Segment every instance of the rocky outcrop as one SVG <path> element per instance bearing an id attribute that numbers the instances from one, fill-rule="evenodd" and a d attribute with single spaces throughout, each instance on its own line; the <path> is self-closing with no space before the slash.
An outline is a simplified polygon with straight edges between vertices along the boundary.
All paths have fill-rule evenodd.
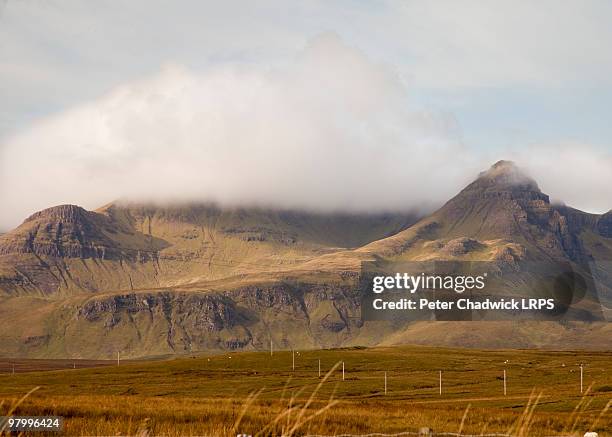
<path id="1" fill-rule="evenodd" d="M 207 350 L 266 349 L 272 336 L 276 348 L 338 346 L 358 335 L 361 324 L 359 314 L 359 293 L 346 284 L 287 284 L 251 285 L 225 291 L 205 292 L 183 292 L 171 291 L 125 293 L 91 298 L 75 307 L 65 326 L 59 327 L 69 344 L 78 344 L 83 332 L 97 332 L 100 344 L 95 347 L 111 356 L 110 349 L 115 348 L 135 356 L 147 354 L 146 347 L 158 353 L 190 352 Z M 32 343 L 32 348 L 44 349 L 48 344 Z"/>
<path id="2" fill-rule="evenodd" d="M 143 261 L 157 259 L 158 249 L 164 246 L 160 240 L 153 241 L 150 237 L 136 235 L 134 231 L 123 227 L 106 216 L 98 213 L 88 211 L 75 205 L 61 205 L 38 212 L 26 219 L 23 224 L 14 231 L 0 237 L 0 255 L 33 254 L 40 257 L 69 258 L 112 260 L 127 259 Z M 121 235 L 126 235 L 138 244 L 126 247 L 121 244 Z"/>
<path id="3" fill-rule="evenodd" d="M 182 322 L 189 321 L 193 328 L 203 331 L 212 332 L 230 329 L 242 320 L 233 301 L 219 294 L 178 294 L 170 292 L 161 292 L 153 294 L 132 294 L 116 295 L 103 299 L 93 299 L 84 304 L 78 311 L 77 317 L 90 322 L 104 321 L 105 328 L 111 328 L 120 323 L 123 318 L 139 314 L 145 314 L 151 317 L 160 316 L 167 318 L 173 312 L 180 314 Z"/>
<path id="4" fill-rule="evenodd" d="M 459 256 L 464 255 L 471 252 L 476 251 L 485 247 L 486 246 L 474 239 L 463 237 L 448 241 L 442 248 L 441 252 L 447 255 L 454 256 Z"/>
<path id="5" fill-rule="evenodd" d="M 81 331 L 95 330 L 104 333 L 103 338 L 107 339 L 110 345 L 135 354 L 139 353 L 144 345 L 153 341 L 157 343 L 155 347 L 158 351 L 167 353 L 187 351 L 213 349 L 217 350 L 246 348 L 251 341 L 251 335 L 246 327 L 250 322 L 247 315 L 238 309 L 234 301 L 219 293 L 179 293 L 169 291 L 150 293 L 131 293 L 90 299 L 77 309 L 74 322 L 69 325 L 68 333 L 73 332 L 75 336 Z M 109 345 L 101 345 L 101 349 L 109 348 Z"/>
<path id="6" fill-rule="evenodd" d="M 482 172 L 476 180 L 463 189 L 459 195 L 463 198 L 490 199 L 494 199 L 517 200 L 521 202 L 533 202 L 535 206 L 549 203 L 549 198 L 546 194 L 542 193 L 536 181 L 527 175 L 512 162 L 503 160 L 494 164 L 489 170 Z"/>
<path id="7" fill-rule="evenodd" d="M 45 209 L 37 212 L 33 214 L 24 221 L 24 223 L 42 220 L 40 219 L 54 222 L 71 223 L 84 223 L 90 220 L 90 216 L 93 214 L 78 206 L 67 204 L 65 205 L 61 205 Z"/>

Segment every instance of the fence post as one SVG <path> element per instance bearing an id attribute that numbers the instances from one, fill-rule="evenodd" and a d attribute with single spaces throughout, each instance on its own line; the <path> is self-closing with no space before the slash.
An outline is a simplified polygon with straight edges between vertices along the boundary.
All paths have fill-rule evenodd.
<path id="1" fill-rule="evenodd" d="M 385 370 L 384 375 L 384 394 L 387 395 L 387 373 Z"/>

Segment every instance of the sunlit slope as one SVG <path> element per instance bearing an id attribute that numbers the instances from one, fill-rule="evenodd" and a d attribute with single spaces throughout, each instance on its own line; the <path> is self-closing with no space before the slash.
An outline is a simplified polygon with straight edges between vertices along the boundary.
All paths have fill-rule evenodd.
<path id="1" fill-rule="evenodd" d="M 485 172 L 437 211 L 396 235 L 369 244 L 355 250 L 324 255 L 306 263 L 314 270 L 329 267 L 351 269 L 359 269 L 362 262 L 455 260 L 491 262 L 499 268 L 519 272 L 531 262 L 563 266 L 588 275 L 595 266 L 599 269 L 596 294 L 586 296 L 595 311 L 592 315 L 593 320 L 611 320 L 612 296 L 612 212 L 602 215 L 590 214 L 562 205 L 552 204 L 546 194 L 542 193 L 535 181 L 510 162 L 500 161 Z M 612 349 L 611 323 L 601 321 L 596 323 L 516 322 L 486 322 L 480 323 L 442 322 L 421 322 L 395 325 L 391 330 L 379 323 L 362 329 L 363 343 L 379 341 L 383 344 L 397 344 L 410 343 L 478 347 L 590 347 Z M 524 284 L 535 284 L 538 278 L 525 270 L 520 277 Z M 592 317 L 585 313 L 585 320 Z"/>
<path id="2" fill-rule="evenodd" d="M 109 358 L 119 351 L 129 357 L 215 350 L 266 350 L 271 342 L 278 348 L 307 348 L 410 343 L 453 346 L 526 348 L 530 347 L 612 349 L 610 323 L 589 323 L 607 313 L 588 314 L 579 322 L 390 323 L 361 321 L 359 278 L 363 261 L 458 260 L 489 261 L 518 272 L 527 261 L 559 263 L 583 272 L 594 262 L 603 262 L 599 307 L 609 306 L 612 271 L 604 266 L 612 257 L 611 214 L 595 215 L 551 203 L 535 182 L 509 162 L 501 161 L 485 172 L 441 208 L 408 228 L 409 216 L 393 215 L 362 216 L 309 214 L 258 209 L 221 209 L 208 205 L 164 207 L 118 203 L 90 212 L 74 207 L 58 207 L 34 215 L 19 228 L 1 237 L 4 298 L 0 305 L 0 342 L 6 354 L 20 356 Z M 376 235 L 384 237 L 355 249 L 351 247 Z M 29 310 L 20 320 L 14 314 L 26 306 Z M 523 282 L 534 279 L 525 273 Z"/>
<path id="3" fill-rule="evenodd" d="M 0 237 L 0 290 L 7 295 L 34 294 L 38 295 L 73 294 L 84 291 L 126 290 L 147 287 L 170 287 L 207 280 L 266 271 L 285 270 L 319 255 L 362 244 L 397 232 L 415 221 L 413 214 L 322 214 L 249 208 L 222 209 L 212 205 L 191 205 L 168 207 L 118 203 L 109 205 L 93 212 L 71 205 L 55 207 L 34 214 L 15 230 Z"/>
<path id="4" fill-rule="evenodd" d="M 589 261 L 593 255 L 591 245 L 583 239 L 584 234 L 590 233 L 605 246 L 612 236 L 606 225 L 610 217 L 586 213 L 563 205 L 552 204 L 546 194 L 542 193 L 535 181 L 510 162 L 501 160 L 485 172 L 437 211 L 408 229 L 388 238 L 367 245 L 359 251 L 391 256 L 400 256 L 407 259 L 456 258 L 487 260 L 567 260 L 579 263 Z M 612 251 L 602 250 L 599 254 L 612 259 Z"/>

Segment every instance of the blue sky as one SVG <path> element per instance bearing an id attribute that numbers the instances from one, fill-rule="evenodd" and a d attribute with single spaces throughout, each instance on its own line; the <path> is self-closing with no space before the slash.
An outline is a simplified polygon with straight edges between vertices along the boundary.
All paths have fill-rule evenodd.
<path id="1" fill-rule="evenodd" d="M 609 171 L 612 133 L 608 107 L 612 94 L 612 3 L 605 1 L 369 1 L 303 1 L 219 2 L 105 1 L 87 2 L 67 0 L 0 2 L 0 158 L 6 163 L 20 155 L 16 149 L 32 148 L 31 153 L 48 153 L 52 146 L 35 145 L 36 140 L 58 146 L 58 129 L 44 127 L 116 92 L 118 88 L 148 82 L 170 64 L 207 79 L 216 69 L 239 68 L 267 78 L 269 71 L 281 70 L 287 82 L 307 87 L 288 72 L 304 67 L 300 60 L 318 37 L 332 35 L 334 47 L 312 62 L 320 69 L 354 55 L 362 58 L 382 86 L 399 89 L 368 98 L 394 100 L 384 106 L 400 112 L 413 121 L 390 141 L 412 153 L 410 142 L 435 143 L 434 147 L 448 147 L 448 142 L 470 158 L 461 163 L 467 173 L 448 178 L 449 189 L 432 192 L 432 203 L 440 202 L 485 163 L 495 159 L 515 156 L 525 160 L 524 165 L 535 172 L 545 169 L 552 150 L 560 150 L 555 159 L 569 159 L 547 164 L 560 170 L 543 183 L 556 196 L 593 211 L 606 211 L 610 192 L 600 190 L 587 200 L 580 193 L 589 187 L 569 188 L 555 178 L 567 178 L 574 162 L 596 163 L 595 178 Z M 79 202 L 94 208 L 94 203 L 126 193 L 107 191 L 88 196 L 63 191 L 30 195 L 38 200 L 28 203 L 0 191 L 16 213 L 0 222 L 0 226 L 14 226 L 19 215 L 50 202 Z M 396 115 L 384 120 L 367 120 L 367 128 L 360 125 L 362 118 L 344 121 L 349 137 L 362 134 L 374 143 L 384 142 L 393 133 L 383 130 Z M 91 153 L 104 159 L 117 152 L 117 147 L 106 147 L 101 139 L 92 140 Z M 81 172 L 89 161 L 76 157 L 64 170 Z M 353 207 L 340 191 L 327 205 Z M 347 98 L 341 80 L 329 95 Z M 18 177 L 5 168 L 3 183 L 12 183 Z M 397 198 L 391 198 L 375 208 L 391 208 Z M 252 194 L 238 196 L 238 188 L 231 199 L 251 199 Z M 426 163 L 418 146 L 413 155 Z M 577 162 L 574 155 L 579 149 L 585 152 Z M 264 196 L 264 201 L 274 203 L 275 195 Z M 400 183 L 411 184 L 414 180 L 399 178 Z M 274 182 L 262 182 L 262 192 Z M 134 149 L 119 153 L 137 155 Z M 412 206 L 426 200 L 415 198 Z"/>

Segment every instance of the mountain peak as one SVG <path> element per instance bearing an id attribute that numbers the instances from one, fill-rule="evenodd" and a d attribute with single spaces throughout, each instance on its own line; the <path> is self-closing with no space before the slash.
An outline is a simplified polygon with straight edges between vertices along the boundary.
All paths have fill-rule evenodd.
<path id="1" fill-rule="evenodd" d="M 493 164 L 491 168 L 496 169 L 507 169 L 518 168 L 515 162 L 510 160 L 500 160 Z"/>
<path id="2" fill-rule="evenodd" d="M 511 161 L 498 161 L 449 201 L 439 210 L 433 214 L 434 220 L 452 230 L 447 237 L 475 237 L 487 239 L 505 238 L 511 240 L 514 236 L 523 234 L 523 225 L 530 220 L 537 222 L 547 221 L 551 213 L 549 197 L 541 192 L 536 182 Z"/>
<path id="3" fill-rule="evenodd" d="M 480 173 L 478 179 L 469 186 L 475 188 L 491 190 L 506 191 L 529 191 L 541 193 L 539 187 L 536 181 L 532 178 L 512 161 L 504 160 L 500 160 L 494 164 L 487 170 Z"/>
<path id="4" fill-rule="evenodd" d="M 86 210 L 79 206 L 70 204 L 66 204 L 48 208 L 33 214 L 25 220 L 25 223 L 39 219 L 48 219 L 69 222 L 75 222 L 83 220 L 88 213 Z"/>

